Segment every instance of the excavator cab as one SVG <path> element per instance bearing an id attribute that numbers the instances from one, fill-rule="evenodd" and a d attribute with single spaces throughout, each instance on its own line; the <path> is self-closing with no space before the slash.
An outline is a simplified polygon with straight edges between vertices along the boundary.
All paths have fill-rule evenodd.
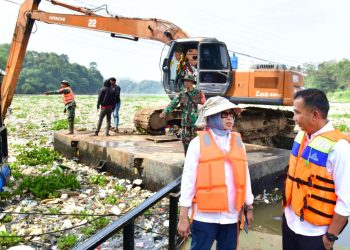
<path id="1" fill-rule="evenodd" d="M 172 42 L 167 56 L 163 62 L 163 84 L 165 91 L 171 98 L 183 88 L 182 79 L 184 75 L 183 68 L 185 68 L 196 76 L 197 80 L 197 87 L 204 91 L 207 96 L 224 95 L 229 90 L 231 83 L 232 71 L 229 54 L 226 45 L 214 38 L 192 38 L 190 39 L 179 39 Z"/>

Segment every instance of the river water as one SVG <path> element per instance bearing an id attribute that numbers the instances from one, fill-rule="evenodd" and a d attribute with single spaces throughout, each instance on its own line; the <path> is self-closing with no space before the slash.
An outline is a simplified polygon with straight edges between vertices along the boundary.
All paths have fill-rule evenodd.
<path id="1" fill-rule="evenodd" d="M 281 235 L 282 212 L 281 203 L 271 203 L 269 204 L 263 203 L 254 206 L 254 217 L 253 230 L 256 231 L 278 235 Z M 339 240 L 336 241 L 336 245 L 341 246 L 341 249 L 350 249 L 350 225 L 348 225 L 339 237 Z"/>

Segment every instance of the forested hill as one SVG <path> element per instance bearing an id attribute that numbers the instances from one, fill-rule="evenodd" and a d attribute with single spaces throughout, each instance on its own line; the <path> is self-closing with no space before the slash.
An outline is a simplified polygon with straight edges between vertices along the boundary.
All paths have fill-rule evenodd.
<path id="1" fill-rule="evenodd" d="M 342 92 L 346 91 L 346 92 L 350 93 L 350 60 L 346 59 L 338 61 L 327 61 L 317 64 L 319 65 L 307 64 L 304 65 L 304 71 L 306 75 L 305 83 L 306 87 L 313 87 L 321 89 L 327 93 L 338 92 Z"/>
<path id="2" fill-rule="evenodd" d="M 72 86 L 76 94 L 96 94 L 102 86 L 104 78 L 97 68 L 97 64 L 93 62 L 90 63 L 88 68 L 76 63 L 70 63 L 68 56 L 63 54 L 59 55 L 54 53 L 48 53 L 32 51 L 27 51 L 20 75 L 18 84 L 16 90 L 16 94 L 40 94 L 49 90 L 57 90 L 60 86 L 60 81 L 64 79 L 72 83 Z M 160 93 L 164 93 L 163 88 L 159 82 L 145 80 L 139 83 L 128 80 L 118 79 L 118 83 L 121 87 L 123 93 L 150 93 L 155 94 Z M 9 46 L 8 44 L 0 44 L 0 68 L 5 69 L 8 54 Z"/>
<path id="3" fill-rule="evenodd" d="M 60 55 L 53 53 L 41 53 L 33 51 L 27 51 L 16 92 L 22 94 L 39 94 L 49 90 L 57 89 L 61 80 L 65 79 L 71 82 L 74 90 L 77 94 L 96 94 L 102 85 L 104 78 L 99 71 L 96 63 L 91 62 L 88 68 L 84 66 L 74 63 L 70 63 L 67 55 Z M 305 76 L 305 87 L 313 87 L 322 89 L 327 93 L 340 92 L 344 94 L 350 94 L 350 62 L 347 58 L 340 61 L 327 61 L 317 64 L 304 64 L 301 69 Z M 165 93 L 160 82 L 145 80 L 139 83 L 128 80 L 118 79 L 118 83 L 121 87 L 123 93 L 146 93 L 156 94 Z M 5 68 L 9 47 L 7 43 L 0 45 L 0 68 Z"/>

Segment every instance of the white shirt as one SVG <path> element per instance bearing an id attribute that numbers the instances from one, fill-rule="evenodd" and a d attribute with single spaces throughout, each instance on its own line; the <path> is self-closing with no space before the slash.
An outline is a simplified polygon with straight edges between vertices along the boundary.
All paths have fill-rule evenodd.
<path id="1" fill-rule="evenodd" d="M 339 140 L 334 146 L 330 152 L 327 159 L 326 166 L 329 173 L 333 174 L 333 178 L 335 187 L 335 192 L 338 197 L 334 211 L 338 214 L 344 216 L 350 216 L 350 197 L 349 193 L 350 187 L 350 144 L 345 140 Z M 328 226 L 317 226 L 306 221 L 300 221 L 300 217 L 297 216 L 290 205 L 284 209 L 285 214 L 287 223 L 290 229 L 294 231 L 295 233 L 307 236 L 317 236 L 322 235 L 327 232 Z M 316 137 L 316 136 L 326 132 L 334 130 L 334 128 L 331 122 L 328 122 L 323 128 L 311 135 L 310 141 Z"/>
<path id="2" fill-rule="evenodd" d="M 174 55 L 171 61 L 170 66 L 170 78 L 171 80 L 175 80 L 177 75 L 177 66 L 179 62 L 176 58 L 175 55 Z"/>
<path id="3" fill-rule="evenodd" d="M 181 196 L 179 200 L 180 206 L 187 207 L 191 207 L 193 198 L 195 194 L 196 188 L 197 171 L 200 155 L 200 141 L 198 136 L 190 142 L 186 156 L 182 178 L 181 189 Z M 194 216 L 194 220 L 211 223 L 227 224 L 236 223 L 238 220 L 238 212 L 235 208 L 235 194 L 234 179 L 231 164 L 226 160 L 224 164 L 225 172 L 225 180 L 228 190 L 229 198 L 228 196 L 229 212 L 198 212 L 195 204 L 194 209 L 195 209 Z M 216 143 L 220 149 L 229 152 L 230 148 L 231 133 L 227 136 L 218 136 L 210 130 Z M 249 205 L 253 203 L 254 197 L 251 190 L 251 184 L 248 166 L 247 165 L 246 186 L 246 197 L 245 204 Z M 188 215 L 191 216 L 191 208 Z"/>

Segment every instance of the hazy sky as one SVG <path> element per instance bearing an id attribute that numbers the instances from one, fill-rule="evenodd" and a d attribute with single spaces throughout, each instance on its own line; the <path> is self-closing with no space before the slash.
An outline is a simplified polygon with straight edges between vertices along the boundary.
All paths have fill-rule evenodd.
<path id="1" fill-rule="evenodd" d="M 350 58 L 350 14 L 350 1 L 346 0 L 243 0 L 239 1 L 233 0 L 203 0 L 199 1 L 179 0 L 175 1 L 147 0 L 65 0 L 64 2 L 89 8 L 94 8 L 104 4 L 108 4 L 108 11 L 113 14 L 129 17 L 160 18 L 173 22 L 192 36 L 215 37 L 226 43 L 230 50 L 273 61 L 294 66 L 309 62 L 315 63 L 328 60 Z M 52 52 L 69 55 L 70 62 L 76 62 L 83 65 L 88 66 L 90 62 L 96 62 L 99 69 L 105 78 L 112 76 L 119 78 L 129 78 L 139 80 L 147 79 L 160 80 L 159 60 L 163 47 L 163 43 L 146 40 L 135 42 L 113 38 L 107 33 L 89 31 L 80 29 L 36 22 L 29 44 L 28 49 L 43 52 Z M 0 0 L 0 43 L 10 43 L 18 13 L 19 5 L 24 0 Z M 49 2 L 42 0 L 39 9 L 58 13 L 66 12 L 62 7 L 54 6 Z M 247 68 L 255 60 L 238 55 L 241 68 Z"/>

